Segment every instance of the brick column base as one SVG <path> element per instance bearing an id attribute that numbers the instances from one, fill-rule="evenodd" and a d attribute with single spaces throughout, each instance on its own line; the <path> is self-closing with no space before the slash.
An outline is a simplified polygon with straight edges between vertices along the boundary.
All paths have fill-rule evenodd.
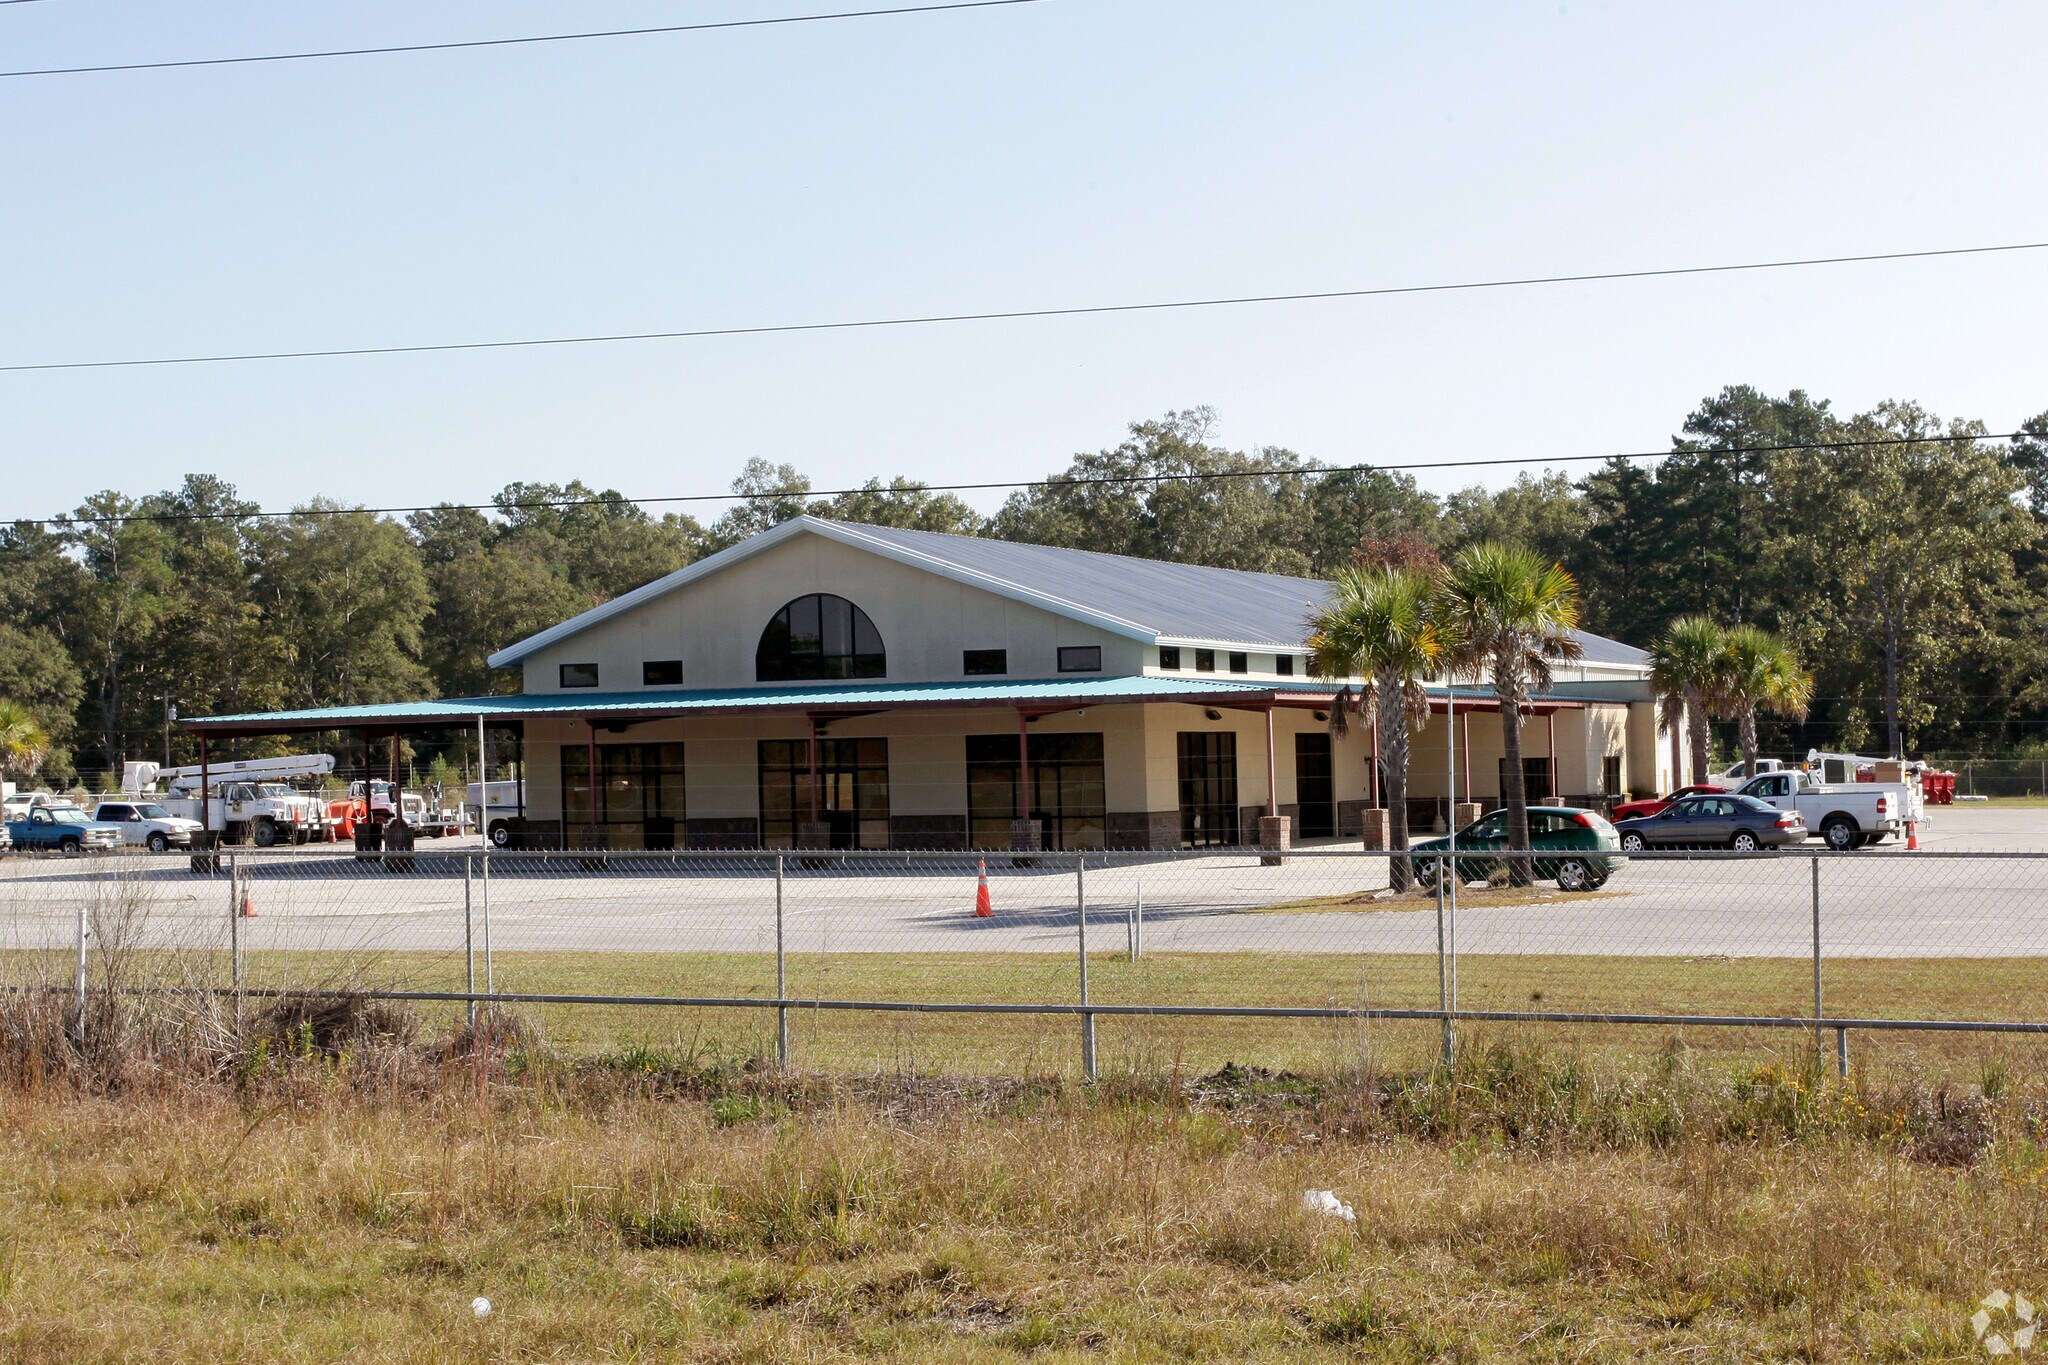
<path id="1" fill-rule="evenodd" d="M 1286 862 L 1286 855 L 1291 846 L 1291 820 L 1284 816 L 1263 816 L 1258 819 L 1258 835 L 1262 866 L 1279 866 Z"/>

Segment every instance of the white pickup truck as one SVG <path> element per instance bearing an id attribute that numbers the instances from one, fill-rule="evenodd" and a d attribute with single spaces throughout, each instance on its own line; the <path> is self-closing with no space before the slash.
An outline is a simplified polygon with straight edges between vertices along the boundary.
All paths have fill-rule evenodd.
<path id="1" fill-rule="evenodd" d="M 1830 849 L 1846 850 L 1878 843 L 1889 837 L 1902 834 L 1909 820 L 1926 821 L 1918 790 L 1910 785 L 1857 782 L 1831 785 L 1820 784 L 1804 769 L 1761 774 L 1740 787 L 1739 793 L 1762 801 L 1777 809 L 1800 812 L 1809 830 L 1814 830 Z"/>
<path id="2" fill-rule="evenodd" d="M 1758 759 L 1755 772 L 1749 771 L 1745 762 L 1738 761 L 1723 771 L 1711 774 L 1707 779 L 1709 783 L 1731 790 L 1739 788 L 1745 780 L 1755 776 L 1784 770 L 1785 764 L 1780 759 Z"/>

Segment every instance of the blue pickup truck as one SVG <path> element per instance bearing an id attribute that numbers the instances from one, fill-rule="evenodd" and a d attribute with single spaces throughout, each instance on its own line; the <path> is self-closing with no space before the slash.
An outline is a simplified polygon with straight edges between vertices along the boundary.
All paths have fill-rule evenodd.
<path id="1" fill-rule="evenodd" d="M 119 847 L 122 841 L 122 826 L 92 820 L 79 805 L 59 803 L 31 808 L 25 817 L 8 821 L 5 827 L 15 850 L 45 850 L 74 855 L 89 851 L 107 851 Z"/>

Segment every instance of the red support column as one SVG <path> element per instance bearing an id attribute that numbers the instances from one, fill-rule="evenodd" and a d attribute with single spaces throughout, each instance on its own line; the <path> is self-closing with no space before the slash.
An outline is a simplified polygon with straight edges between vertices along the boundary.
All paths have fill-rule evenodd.
<path id="1" fill-rule="evenodd" d="M 1376 717 L 1368 723 L 1370 749 L 1369 764 L 1369 807 L 1375 809 L 1381 808 L 1381 784 Z"/>
<path id="2" fill-rule="evenodd" d="M 1546 715 L 1548 740 L 1548 778 L 1546 796 L 1553 798 L 1559 795 L 1556 766 L 1557 756 L 1554 720 L 1555 714 L 1554 709 Z"/>
<path id="3" fill-rule="evenodd" d="M 1266 771 L 1268 786 L 1268 800 L 1266 804 L 1266 813 L 1269 818 L 1278 816 L 1277 804 L 1276 751 L 1274 716 L 1274 708 L 1269 704 L 1265 709 Z"/>
<path id="4" fill-rule="evenodd" d="M 596 721 L 588 720 L 587 777 L 587 798 L 588 823 L 594 830 L 598 823 L 598 797 L 599 777 Z"/>
<path id="5" fill-rule="evenodd" d="M 1030 768 L 1028 756 L 1028 713 L 1020 707 L 1018 711 L 1018 742 L 1019 772 L 1015 819 L 1027 822 L 1032 818 L 1030 808 Z"/>
<path id="6" fill-rule="evenodd" d="M 808 821 L 814 825 L 819 821 L 818 727 L 815 715 L 807 715 L 808 738 L 807 742 L 808 794 Z"/>

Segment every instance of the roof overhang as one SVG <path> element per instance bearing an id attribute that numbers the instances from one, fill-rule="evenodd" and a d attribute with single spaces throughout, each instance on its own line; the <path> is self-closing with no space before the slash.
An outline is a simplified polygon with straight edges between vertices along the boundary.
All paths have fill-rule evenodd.
<path id="1" fill-rule="evenodd" d="M 783 714 L 848 717 L 879 712 L 990 709 L 1046 714 L 1103 705 L 1184 704 L 1231 709 L 1328 708 L 1337 690 L 1322 682 L 1278 683 L 1134 675 L 970 683 L 831 684 L 656 692 L 552 693 L 441 699 L 181 719 L 180 726 L 196 735 L 222 737 L 351 730 L 387 733 L 468 728 L 479 722 L 503 727 L 537 719 L 577 719 L 604 726 L 704 715 Z M 1431 710 L 1498 710 L 1491 692 L 1431 688 Z M 1528 703 L 1535 714 L 1612 703 L 1612 699 L 1545 694 Z"/>

